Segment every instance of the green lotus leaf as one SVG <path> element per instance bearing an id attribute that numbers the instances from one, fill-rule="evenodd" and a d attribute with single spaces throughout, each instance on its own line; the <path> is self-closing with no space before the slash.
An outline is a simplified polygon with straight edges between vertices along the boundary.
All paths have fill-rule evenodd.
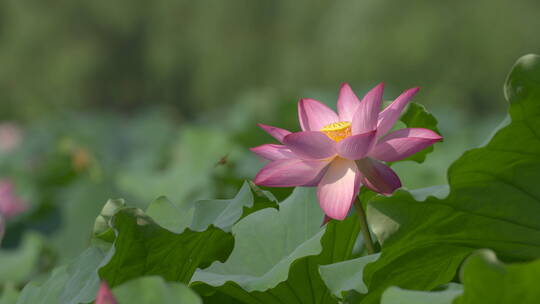
<path id="1" fill-rule="evenodd" d="M 505 91 L 510 103 L 509 111 L 511 120 L 500 127 L 485 146 L 465 152 L 448 170 L 449 194 L 444 198 L 423 195 L 424 201 L 416 199 L 412 193 L 402 190 L 389 197 L 374 197 L 369 203 L 368 218 L 382 246 L 382 253 L 379 260 L 366 266 L 364 276 L 369 292 L 363 303 L 377 303 L 383 291 L 393 285 L 406 289 L 431 290 L 452 280 L 464 258 L 477 248 L 492 248 L 502 260 L 525 261 L 540 258 L 540 193 L 537 185 L 540 175 L 540 55 L 527 55 L 518 60 L 507 79 Z"/>
<path id="2" fill-rule="evenodd" d="M 382 295 L 381 304 L 452 304 L 455 298 L 463 293 L 463 286 L 455 283 L 450 283 L 445 286 L 443 290 L 431 291 L 426 291 L 408 290 L 393 286 L 388 288 Z M 475 302 L 479 304 L 483 302 Z"/>
<path id="3" fill-rule="evenodd" d="M 49 277 L 44 282 L 39 278 L 34 279 L 24 287 L 18 300 L 17 304 L 56 304 L 60 303 L 65 304 L 72 304 L 87 303 L 93 301 L 99 288 L 100 279 L 97 273 L 100 266 L 110 258 L 100 249 L 96 247 L 90 247 L 79 256 L 67 265 L 60 266 L 54 269 Z"/>
<path id="4" fill-rule="evenodd" d="M 70 304 L 87 303 L 93 301 L 99 287 L 100 279 L 98 275 L 98 269 L 110 259 L 110 254 L 108 255 L 98 248 L 94 247 L 90 247 L 85 251 L 71 263 L 66 267 L 66 272 L 69 276 L 60 295 L 58 303 Z"/>
<path id="5" fill-rule="evenodd" d="M 212 225 L 226 231 L 230 231 L 231 227 L 242 215 L 245 208 L 252 208 L 253 206 L 254 199 L 251 188 L 248 182 L 245 182 L 235 198 L 227 200 L 201 200 L 195 203 L 195 208 L 192 222 L 190 228 L 197 231 L 204 230 L 207 226 Z"/>
<path id="6" fill-rule="evenodd" d="M 215 226 L 218 225 L 227 229 L 242 216 L 244 208 L 254 206 L 253 197 L 247 181 L 236 197 L 230 200 L 205 201 L 200 208 L 198 202 L 175 205 L 162 196 L 150 204 L 146 213 L 139 209 L 126 207 L 124 200 L 109 200 L 94 223 L 94 243 L 97 247 L 90 247 L 72 262 L 55 270 L 54 274 L 41 286 L 36 282 L 29 283 L 21 295 L 21 303 L 35 303 L 31 301 L 46 301 L 37 303 L 83 303 L 90 302 L 94 299 L 98 289 L 100 280 L 106 280 L 111 287 L 145 275 L 158 275 L 169 281 L 188 282 L 197 267 L 204 267 L 216 260 L 225 260 L 232 248 L 233 242 L 232 235 Z M 54 292 L 44 297 L 41 295 L 51 288 Z M 194 226 L 201 231 L 194 231 L 190 226 Z"/>
<path id="7" fill-rule="evenodd" d="M 363 281 L 363 275 L 364 267 L 369 263 L 376 261 L 381 254 L 378 253 L 337 263 L 320 266 L 319 269 L 322 279 L 335 296 L 339 298 L 344 298 L 343 293 L 350 290 L 354 290 L 359 293 L 367 293 L 368 291 L 366 286 Z"/>
<path id="8" fill-rule="evenodd" d="M 93 231 L 94 238 L 100 239 L 107 242 L 113 242 L 115 237 L 113 229 L 111 227 L 110 221 L 116 213 L 119 210 L 125 207 L 127 205 L 123 199 L 109 199 L 103 207 L 100 213 L 97 217 L 94 222 L 94 226 Z"/>
<path id="9" fill-rule="evenodd" d="M 100 277 L 107 281 L 112 288 L 128 280 L 145 275 L 159 275 L 169 281 L 188 282 L 197 267 L 205 267 L 215 260 L 224 260 L 228 255 L 233 244 L 233 236 L 214 226 L 209 226 L 206 230 L 199 232 L 186 228 L 182 233 L 175 233 L 162 227 L 140 209 L 129 208 L 119 210 L 113 219 L 113 226 L 117 234 L 113 247 L 114 253 L 109 262 L 99 270 Z"/>
<path id="10" fill-rule="evenodd" d="M 146 212 L 133 208 L 121 208 L 117 210 L 111 223 L 117 236 L 114 242 L 114 253 L 109 263 L 100 269 L 99 274 L 104 279 L 113 287 L 129 280 L 144 275 L 159 275 L 169 281 L 188 283 L 196 269 L 206 267 L 216 260 L 225 261 L 232 249 L 234 242 L 233 236 L 226 232 L 242 216 L 244 208 L 250 208 L 254 206 L 254 198 L 249 185 L 246 181 L 234 199 L 225 200 L 206 200 L 193 203 L 174 204 L 164 197 L 160 197 L 150 204 Z"/>
<path id="11" fill-rule="evenodd" d="M 536 260 L 531 262 L 522 263 L 504 264 L 497 259 L 495 253 L 490 250 L 480 250 L 469 257 L 465 262 L 461 271 L 461 280 L 464 285 L 464 293 L 453 303 L 458 304 L 486 303 L 495 304 L 511 303 L 530 304 L 540 303 L 540 291 L 538 288 L 538 282 L 540 282 L 540 260 Z"/>
<path id="12" fill-rule="evenodd" d="M 195 292 L 191 290 L 185 285 L 181 283 L 167 282 L 162 278 L 157 276 L 150 276 L 146 277 L 141 277 L 127 282 L 113 289 L 112 291 L 118 303 L 143 304 L 153 303 L 168 304 L 203 304 L 200 298 Z"/>
<path id="13" fill-rule="evenodd" d="M 194 287 L 211 286 L 221 292 L 246 303 L 337 303 L 335 299 L 320 277 L 318 270 L 318 265 L 342 261 L 350 257 L 359 229 L 357 218 L 353 216 L 342 222 L 332 221 L 322 228 L 323 214 L 317 202 L 315 190 L 311 188 L 296 188 L 291 195 L 279 205 L 279 210 L 268 208 L 252 213 L 233 226 L 232 232 L 235 237 L 235 248 L 226 262 L 216 262 L 206 269 L 197 271 L 192 280 Z"/>
<path id="14" fill-rule="evenodd" d="M 54 269 L 47 280 L 40 282 L 37 280 L 29 282 L 23 289 L 16 303 L 19 304 L 58 304 L 60 296 L 61 295 L 65 285 L 69 279 L 69 275 L 66 270 L 68 266 L 61 266 Z"/>

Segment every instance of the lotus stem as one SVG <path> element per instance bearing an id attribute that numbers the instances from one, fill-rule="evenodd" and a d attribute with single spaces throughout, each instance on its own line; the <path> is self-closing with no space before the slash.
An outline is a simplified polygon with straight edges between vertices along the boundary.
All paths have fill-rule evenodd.
<path id="1" fill-rule="evenodd" d="M 361 229 L 361 231 L 363 235 L 364 241 L 368 254 L 372 254 L 375 253 L 375 249 L 371 235 L 369 230 L 369 226 L 368 226 L 366 214 L 359 199 L 357 198 L 354 203 L 356 211 L 357 211 L 360 223 Z"/>

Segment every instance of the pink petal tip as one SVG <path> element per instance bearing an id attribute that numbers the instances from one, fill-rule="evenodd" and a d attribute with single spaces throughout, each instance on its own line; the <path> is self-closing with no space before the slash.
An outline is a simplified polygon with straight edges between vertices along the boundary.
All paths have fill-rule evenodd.
<path id="1" fill-rule="evenodd" d="M 291 133 L 290 131 L 276 127 L 263 124 L 259 123 L 258 126 L 280 142 L 282 143 L 285 136 Z"/>
<path id="2" fill-rule="evenodd" d="M 117 302 L 115 298 L 107 284 L 103 281 L 100 285 L 96 298 L 95 304 L 117 304 Z"/>
<path id="3" fill-rule="evenodd" d="M 299 119 L 302 130 L 307 131 L 319 131 L 325 126 L 329 124 L 334 123 L 339 121 L 338 115 L 334 111 L 324 104 L 319 101 L 312 99 L 307 98 L 301 99 L 298 103 L 298 111 Z"/>

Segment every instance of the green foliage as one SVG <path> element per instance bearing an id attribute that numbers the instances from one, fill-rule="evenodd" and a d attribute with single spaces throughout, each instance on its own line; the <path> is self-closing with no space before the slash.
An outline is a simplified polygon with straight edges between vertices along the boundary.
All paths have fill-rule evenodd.
<path id="1" fill-rule="evenodd" d="M 235 143 L 231 141 L 228 134 L 224 131 L 210 128 L 187 128 L 181 129 L 179 139 L 172 148 L 170 157 L 174 160 L 167 167 L 156 170 L 154 166 L 146 167 L 134 166 L 122 171 L 118 179 L 119 186 L 124 192 L 132 193 L 143 201 L 150 201 L 158 195 L 165 195 L 175 202 L 181 202 L 205 198 L 209 195 L 216 192 L 215 186 L 212 182 L 216 173 L 219 160 L 237 149 Z"/>
<path id="2" fill-rule="evenodd" d="M 455 298 L 463 292 L 463 287 L 459 284 L 453 283 L 449 283 L 443 290 L 433 291 L 432 292 L 407 290 L 396 287 L 389 287 L 383 294 L 381 300 L 381 304 L 452 304 Z M 480 301 L 479 301 L 475 303 L 489 303 Z"/>
<path id="3" fill-rule="evenodd" d="M 92 231 L 93 217 L 100 211 L 100 205 L 95 202 L 104 202 L 113 187 L 103 182 L 93 182 L 84 177 L 75 181 L 68 188 L 60 190 L 58 200 L 67 203 L 61 206 L 59 215 L 62 219 L 62 228 L 56 232 L 49 245 L 60 251 L 59 263 L 65 263 L 88 247 Z"/>
<path id="4" fill-rule="evenodd" d="M 250 186 L 246 182 L 236 197 L 230 200 L 213 201 L 221 203 L 207 204 L 212 201 L 203 201 L 202 210 L 198 206 L 198 202 L 180 205 L 175 205 L 162 196 L 149 205 L 146 213 L 139 209 L 127 207 L 123 200 L 109 200 L 95 221 L 93 243 L 99 246 L 89 248 L 67 266 L 63 266 L 54 270 L 53 275 L 43 283 L 31 282 L 22 292 L 19 303 L 35 303 L 32 301 L 45 301 L 36 303 L 85 303 L 94 299 L 101 279 L 113 286 L 146 275 L 158 275 L 166 280 L 188 283 L 195 269 L 207 265 L 216 260 L 224 260 L 230 252 L 233 241 L 232 236 L 216 226 L 220 226 L 229 231 L 230 226 L 240 218 L 245 207 L 254 206 L 254 201 Z M 202 215 L 200 210 L 207 211 L 210 220 L 206 226 L 202 227 L 199 221 Z M 175 294 L 186 287 L 174 287 L 170 292 Z M 147 284 L 159 286 L 164 284 L 152 281 Z"/>
<path id="5" fill-rule="evenodd" d="M 254 198 L 249 184 L 246 181 L 235 198 L 228 200 L 201 200 L 196 203 L 192 221 L 191 228 L 197 231 L 204 229 L 211 224 L 225 231 L 230 231 L 231 226 L 241 217 L 245 208 L 249 209 L 254 207 Z"/>
<path id="6" fill-rule="evenodd" d="M 344 292 L 354 290 L 359 293 L 367 293 L 368 290 L 363 280 L 363 274 L 364 268 L 367 264 L 375 261 L 379 258 L 380 254 L 371 254 L 373 255 L 364 256 L 354 259 L 328 265 L 320 266 L 319 270 L 322 278 L 328 287 L 336 297 L 342 298 Z"/>
<path id="7" fill-rule="evenodd" d="M 0 251 L 0 282 L 9 282 L 13 284 L 17 284 L 23 282 L 29 278 L 34 272 L 42 251 L 44 239 L 35 233 L 29 233 L 24 236 L 21 244 L 18 248 L 10 250 L 5 249 Z"/>
<path id="8" fill-rule="evenodd" d="M 167 280 L 188 283 L 192 275 L 197 267 L 202 267 L 217 259 L 222 260 L 226 258 L 232 245 L 233 238 L 221 230 L 211 227 L 202 232 L 197 232 L 187 229 L 180 234 L 176 234 L 160 226 L 138 209 L 127 208 L 118 212 L 114 219 L 114 227 L 118 235 L 114 244 L 115 252 L 109 263 L 100 269 L 99 275 L 109 283 L 111 287 L 118 285 L 130 279 L 145 275 L 161 275 Z"/>
<path id="9" fill-rule="evenodd" d="M 381 252 L 368 256 L 359 235 L 360 225 L 356 216 L 322 225 L 323 214 L 318 204 L 315 189 L 298 187 L 285 199 L 281 199 L 290 189 L 268 192 L 247 181 L 240 187 L 240 176 L 251 176 L 257 168 L 246 154 L 238 149 L 237 136 L 244 138 L 242 132 L 232 134 L 205 126 L 184 129 L 175 144 L 166 144 L 166 139 L 149 136 L 148 158 L 139 159 L 110 137 L 111 144 L 101 150 L 84 149 L 91 157 L 81 152 L 82 147 L 101 147 L 103 141 L 86 133 L 88 144 L 59 140 L 60 150 L 43 151 L 43 168 L 34 175 L 14 168 L 30 155 L 13 156 L 13 163 L 0 158 L 0 167 L 29 181 L 21 187 L 39 199 L 28 213 L 10 222 L 0 252 L 0 303 L 39 304 L 60 303 L 75 304 L 93 302 L 101 281 L 107 281 L 120 303 L 296 303 L 301 304 L 360 303 L 364 304 L 431 303 L 538 303 L 540 299 L 536 286 L 540 278 L 540 193 L 536 184 L 540 170 L 540 56 L 528 55 L 518 60 L 505 82 L 505 93 L 510 103 L 508 117 L 483 146 L 466 152 L 448 168 L 448 184 L 413 190 L 400 190 L 389 197 L 363 192 L 360 197 L 367 205 L 368 220 Z M 408 126 L 437 129 L 437 121 L 419 105 L 412 104 L 400 120 Z M 120 190 L 127 199 L 110 199 L 100 210 L 94 201 Z M 412 157 L 420 163 L 426 158 L 424 153 Z M 129 148 L 147 146 L 135 140 Z M 159 197 L 147 205 L 143 202 L 150 197 Z M 233 197 L 229 199 L 207 199 L 214 196 Z M 230 189 L 240 189 L 234 196 Z M 92 227 L 90 217 L 96 217 Z"/>
<path id="10" fill-rule="evenodd" d="M 59 299 L 59 303 L 68 303 L 73 304 L 90 302 L 94 299 L 99 286 L 100 279 L 98 275 L 98 270 L 102 263 L 109 258 L 104 252 L 99 249 L 91 246 L 72 262 L 67 267 L 66 272 L 68 276 Z"/>
<path id="11" fill-rule="evenodd" d="M 112 225 L 111 221 L 116 213 L 120 210 L 126 207 L 126 202 L 122 199 L 109 199 L 103 207 L 100 213 L 97 217 L 94 222 L 93 233 L 94 237 L 103 241 L 112 243 L 116 237 L 114 232 L 111 227 Z M 161 197 L 155 200 L 159 203 L 162 199 Z"/>
<path id="12" fill-rule="evenodd" d="M 118 207 L 122 205 L 112 200 L 104 207 L 104 211 L 97 220 L 96 224 L 107 220 L 103 214 L 110 214 L 112 209 L 114 216 L 108 220 L 115 232 L 114 253 L 110 261 L 100 269 L 100 276 L 113 286 L 142 275 L 159 275 L 169 281 L 189 282 L 197 267 L 205 267 L 215 260 L 226 260 L 234 243 L 233 236 L 225 232 L 240 218 L 245 207 L 253 207 L 253 196 L 249 184 L 245 183 L 234 199 L 228 200 L 212 200 L 199 201 L 192 204 L 175 205 L 162 196 L 149 205 L 146 214 L 139 209 Z M 106 229 L 98 234 L 102 240 L 107 240 L 111 233 Z"/>
<path id="13" fill-rule="evenodd" d="M 186 286 L 180 283 L 172 283 L 164 281 L 161 277 L 153 277 L 141 277 L 130 281 L 113 289 L 112 292 L 119 303 L 142 304 L 152 303 L 173 304 L 181 303 L 184 304 L 202 304 L 202 302 L 198 295 Z"/>
<path id="14" fill-rule="evenodd" d="M 90 247 L 68 265 L 55 268 L 49 278 L 42 282 L 38 279 L 32 281 L 26 285 L 22 291 L 17 303 L 19 304 L 42 303 L 42 304 L 65 303 L 73 304 L 90 302 L 95 298 L 99 285 L 98 269 L 104 259 L 108 259 L 100 249 Z"/>
<path id="15" fill-rule="evenodd" d="M 496 257 L 493 251 L 489 250 L 483 250 L 475 253 L 466 260 L 461 271 L 461 280 L 464 285 L 464 293 L 453 303 L 458 304 L 487 303 L 512 303 L 517 302 L 525 304 L 532 304 L 540 302 L 540 292 L 537 287 L 540 279 L 540 260 L 536 260 L 532 262 L 506 265 L 500 262 Z"/>
<path id="16" fill-rule="evenodd" d="M 538 218 L 540 207 L 536 184 L 540 170 L 540 138 L 537 133 L 540 128 L 540 86 L 536 80 L 540 69 L 540 56 L 529 55 L 521 58 L 511 72 L 506 85 L 507 96 L 509 96 L 511 122 L 497 131 L 489 142 L 483 147 L 468 151 L 450 167 L 448 174 L 450 189 L 449 195 L 444 200 L 431 196 L 424 201 L 417 201 L 412 194 L 402 190 L 388 198 L 378 197 L 370 200 L 369 220 L 382 246 L 382 255 L 378 261 L 366 267 L 365 280 L 370 291 L 364 303 L 375 303 L 385 289 L 392 285 L 410 289 L 430 290 L 453 279 L 463 259 L 476 248 L 490 248 L 506 260 L 528 260 L 540 258 L 540 222 Z"/>
<path id="17" fill-rule="evenodd" d="M 17 301 L 17 304 L 57 304 L 65 285 L 68 281 L 69 277 L 66 271 L 67 266 L 61 266 L 54 269 L 48 279 L 44 283 L 31 282 L 26 285 L 22 291 Z"/>
<path id="18" fill-rule="evenodd" d="M 291 196 L 279 205 L 279 211 L 271 208 L 258 211 L 245 218 L 234 226 L 232 231 L 235 236 L 235 247 L 226 263 L 215 263 L 207 269 L 198 271 L 193 278 L 194 284 L 203 283 L 215 287 L 220 291 L 246 303 L 274 303 L 277 299 L 286 303 L 336 303 L 318 274 L 317 265 L 342 261 L 350 256 L 358 231 L 358 224 L 356 218 L 352 217 L 345 221 L 328 223 L 325 230 L 320 228 L 323 214 L 317 203 L 314 189 L 296 188 Z"/>
<path id="19" fill-rule="evenodd" d="M 493 102 L 500 93 L 492 88 L 502 82 L 508 64 L 525 50 L 536 49 L 539 43 L 535 30 L 540 24 L 536 14 L 539 8 L 537 1 L 520 1 L 519 6 L 507 1 L 480 0 L 465 4 L 452 2 L 436 5 L 430 1 L 414 0 L 406 6 L 396 6 L 391 0 L 353 2 L 345 0 L 312 2 L 304 0 L 294 6 L 285 0 L 273 1 L 264 4 L 246 1 L 221 2 L 119 0 L 113 4 L 102 0 L 89 2 L 75 1 L 43 9 L 42 2 L 7 0 L 0 4 L 3 26 L 0 42 L 0 84 L 1 114 L 5 117 L 41 117 L 45 114 L 67 108 L 112 107 L 122 112 L 138 107 L 144 109 L 150 104 L 172 106 L 181 117 L 191 119 L 201 115 L 201 111 L 220 111 L 237 98 L 266 87 L 290 94 L 274 100 L 294 100 L 306 88 L 316 87 L 334 92 L 336 85 L 345 80 L 352 80 L 365 91 L 369 85 L 381 80 L 396 86 L 394 93 L 413 84 L 429 87 L 421 100 L 435 103 L 452 101 L 453 105 L 481 113 L 498 106 Z"/>
<path id="20" fill-rule="evenodd" d="M 9 284 L 5 285 L 2 291 L 2 295 L 0 297 L 0 304 L 9 304 L 16 303 L 17 300 L 19 296 L 19 291 L 12 285 Z"/>

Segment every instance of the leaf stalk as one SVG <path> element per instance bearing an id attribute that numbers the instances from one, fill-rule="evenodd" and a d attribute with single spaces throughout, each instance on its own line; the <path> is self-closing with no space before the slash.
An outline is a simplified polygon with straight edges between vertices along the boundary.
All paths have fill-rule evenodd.
<path id="1" fill-rule="evenodd" d="M 375 253 L 375 249 L 374 245 L 373 240 L 370 233 L 368 224 L 366 214 L 360 201 L 357 197 L 354 203 L 356 212 L 357 212 L 359 218 L 361 229 L 361 231 L 363 235 L 364 243 L 366 247 L 368 254 L 372 254 Z"/>

